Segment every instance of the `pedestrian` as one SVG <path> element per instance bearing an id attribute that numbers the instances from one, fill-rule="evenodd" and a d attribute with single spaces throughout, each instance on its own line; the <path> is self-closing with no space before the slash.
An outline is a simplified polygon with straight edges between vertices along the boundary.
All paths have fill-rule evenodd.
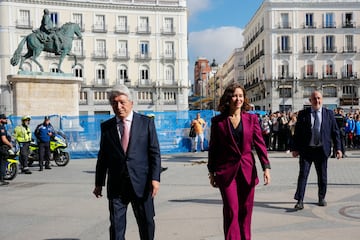
<path id="1" fill-rule="evenodd" d="M 35 135 L 37 138 L 39 149 L 39 171 L 43 171 L 43 165 L 45 161 L 45 169 L 51 169 L 50 164 L 50 153 L 51 155 L 50 149 L 50 145 L 51 137 L 55 136 L 55 131 L 53 127 L 50 122 L 50 117 L 45 115 L 43 123 L 39 124 L 36 128 L 35 131 Z"/>
<path id="2" fill-rule="evenodd" d="M 196 135 L 192 140 L 193 140 L 193 144 L 192 148 L 193 152 L 197 152 L 198 142 L 200 138 L 200 146 L 201 152 L 204 152 L 204 130 L 206 126 L 206 123 L 204 119 L 202 119 L 200 113 L 196 113 L 196 118 L 191 122 L 191 126 L 193 126 L 195 131 Z"/>
<path id="3" fill-rule="evenodd" d="M 160 149 L 155 126 L 154 119 L 150 117 L 134 112 L 132 96 L 128 88 L 123 85 L 117 85 L 111 91 L 109 97 L 109 101 L 116 116 L 106 121 L 101 124 L 101 131 L 100 148 L 96 165 L 95 186 L 93 193 L 97 198 L 102 197 L 102 187 L 105 186 L 105 180 L 107 177 L 107 195 L 109 203 L 110 221 L 110 240 L 124 240 L 125 238 L 127 207 L 131 203 L 137 223 L 141 240 L 153 240 L 155 231 L 155 221 L 154 198 L 159 190 L 160 184 L 161 160 Z"/>
<path id="4" fill-rule="evenodd" d="M 0 186 L 4 186 L 9 184 L 9 182 L 5 181 L 6 170 L 7 162 L 7 157 L 9 156 L 9 152 L 8 151 L 13 148 L 9 134 L 7 134 L 7 131 L 5 126 L 7 123 L 7 118 L 5 114 L 0 114 Z"/>
<path id="5" fill-rule="evenodd" d="M 257 116 L 246 111 L 250 109 L 245 90 L 239 83 L 233 83 L 226 88 L 220 100 L 219 108 L 220 114 L 211 119 L 211 132 L 209 145 L 208 162 L 208 167 L 210 183 L 213 187 L 219 188 L 221 194 L 223 205 L 223 219 L 224 235 L 226 240 L 251 240 L 251 222 L 254 200 L 255 185 L 259 182 L 252 149 L 255 148 L 263 170 L 264 180 L 265 185 L 270 184 L 270 163 L 267 154 L 266 146 L 262 134 L 260 125 Z"/>
<path id="6" fill-rule="evenodd" d="M 341 144 L 342 156 L 343 158 L 346 157 L 346 152 L 345 154 L 346 148 L 346 134 L 345 130 L 346 122 L 346 118 L 344 114 L 344 110 L 340 107 L 334 110 L 334 116 L 338 126 L 340 134 L 340 140 Z M 334 147 L 333 149 L 333 153 L 331 157 L 334 158 L 335 158 L 336 153 L 336 149 Z"/>
<path id="7" fill-rule="evenodd" d="M 21 120 L 21 124 L 15 127 L 14 132 L 14 137 L 17 142 L 18 142 L 20 149 L 20 153 L 19 158 L 21 166 L 21 172 L 26 174 L 30 174 L 33 173 L 29 170 L 28 163 L 28 159 L 30 152 L 30 148 L 29 150 L 31 140 L 31 138 L 32 140 L 30 126 L 29 128 L 31 117 L 29 116 L 23 116 Z"/>
<path id="8" fill-rule="evenodd" d="M 336 156 L 338 159 L 342 157 L 339 129 L 335 119 L 333 111 L 323 107 L 323 98 L 321 92 L 316 90 L 317 91 L 312 92 L 310 99 L 311 107 L 300 111 L 296 122 L 294 136 L 294 143 L 292 147 L 292 153 L 293 157 L 299 157 L 299 172 L 296 192 L 294 198 L 297 202 L 294 209 L 300 210 L 304 208 L 303 201 L 308 177 L 312 163 L 314 163 L 317 175 L 318 183 L 318 206 L 324 206 L 328 205 L 325 199 L 327 188 L 327 165 L 328 159 L 331 154 L 332 142 L 336 150 Z"/>

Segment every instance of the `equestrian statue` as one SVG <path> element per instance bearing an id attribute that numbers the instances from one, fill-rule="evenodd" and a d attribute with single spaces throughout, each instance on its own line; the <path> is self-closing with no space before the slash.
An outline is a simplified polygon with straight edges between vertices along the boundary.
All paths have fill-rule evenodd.
<path id="1" fill-rule="evenodd" d="M 48 9 L 45 9 L 40 28 L 33 31 L 33 32 L 22 39 L 14 53 L 10 61 L 11 65 L 15 66 L 19 64 L 19 70 L 24 71 L 22 66 L 25 60 L 29 58 L 36 63 L 39 67 L 41 72 L 43 72 L 43 66 L 36 60 L 42 51 L 53 53 L 59 57 L 58 69 L 62 74 L 64 72 L 61 69 L 62 62 L 66 55 L 74 57 L 74 63 L 72 66 L 73 69 L 77 64 L 77 59 L 76 55 L 70 52 L 72 48 L 72 42 L 75 34 L 80 40 L 82 37 L 81 30 L 79 25 L 75 23 L 65 23 L 61 28 L 54 27 Z M 26 42 L 28 52 L 22 56 L 21 54 L 23 47 Z"/>

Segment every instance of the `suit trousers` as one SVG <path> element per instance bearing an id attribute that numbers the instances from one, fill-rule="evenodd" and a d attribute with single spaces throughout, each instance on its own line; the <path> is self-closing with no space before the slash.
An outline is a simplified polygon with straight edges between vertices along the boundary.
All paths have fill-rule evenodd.
<path id="1" fill-rule="evenodd" d="M 125 240 L 125 233 L 127 221 L 126 218 L 128 204 L 131 203 L 136 220 L 138 225 L 140 237 L 141 240 L 153 240 L 155 232 L 154 211 L 154 203 L 150 193 L 143 198 L 138 198 L 135 194 L 132 186 L 129 177 L 124 177 L 122 181 L 121 191 L 122 193 L 118 198 L 109 199 L 110 225 L 110 240 Z"/>
<path id="2" fill-rule="evenodd" d="M 302 201 L 304 198 L 305 191 L 308 177 L 312 163 L 314 163 L 317 175 L 318 189 L 318 199 L 324 199 L 326 194 L 327 188 L 327 165 L 328 157 L 324 153 L 322 147 L 313 148 L 309 147 L 306 154 L 300 155 L 299 162 L 299 173 L 297 185 L 297 189 L 295 194 L 294 199 Z"/>
<path id="3" fill-rule="evenodd" d="M 45 166 L 49 166 L 50 164 L 50 142 L 40 142 L 38 143 L 39 149 L 39 163 L 40 169 L 43 169 L 43 164 L 45 160 Z"/>
<path id="4" fill-rule="evenodd" d="M 235 177 L 228 187 L 220 187 L 219 186 L 223 202 L 223 224 L 224 230 L 225 240 L 251 240 L 251 224 L 252 214 L 254 203 L 254 196 L 255 186 L 249 186 L 240 170 L 236 178 Z"/>

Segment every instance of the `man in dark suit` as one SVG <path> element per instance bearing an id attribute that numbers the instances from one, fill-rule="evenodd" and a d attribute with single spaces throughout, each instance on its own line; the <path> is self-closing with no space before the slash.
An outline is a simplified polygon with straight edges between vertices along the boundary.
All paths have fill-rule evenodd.
<path id="1" fill-rule="evenodd" d="M 160 183 L 161 161 L 159 144 L 153 118 L 148 117 L 137 113 L 133 111 L 133 103 L 130 91 L 125 85 L 114 86 L 111 92 L 109 98 L 110 103 L 116 116 L 108 120 L 101 124 L 101 133 L 100 148 L 96 167 L 95 186 L 93 193 L 98 198 L 102 196 L 102 188 L 105 184 L 106 174 L 107 176 L 107 196 L 109 200 L 110 222 L 110 240 L 124 240 L 126 227 L 126 215 L 128 204 L 131 203 L 138 226 L 141 240 L 154 240 L 155 224 L 154 219 L 155 213 L 153 200 L 159 189 Z"/>
<path id="2" fill-rule="evenodd" d="M 300 111 L 298 115 L 294 136 L 294 143 L 292 151 L 293 158 L 299 156 L 299 173 L 296 192 L 294 197 L 297 202 L 294 209 L 300 210 L 304 208 L 303 202 L 307 180 L 312 163 L 314 163 L 316 170 L 318 182 L 318 206 L 327 206 L 325 198 L 327 187 L 327 165 L 328 159 L 331 153 L 332 142 L 336 151 L 336 156 L 339 160 L 342 156 L 339 130 L 334 116 L 333 111 L 322 107 L 322 94 L 318 91 L 314 91 L 311 95 L 310 101 L 311 103 L 311 107 Z"/>

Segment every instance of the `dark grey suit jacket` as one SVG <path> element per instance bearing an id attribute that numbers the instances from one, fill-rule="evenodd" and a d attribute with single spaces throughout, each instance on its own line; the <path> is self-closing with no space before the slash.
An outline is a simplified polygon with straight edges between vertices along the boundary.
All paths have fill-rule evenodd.
<path id="1" fill-rule="evenodd" d="M 333 111 L 322 107 L 321 139 L 325 156 L 330 156 L 332 144 L 334 144 L 334 148 L 337 150 L 341 150 L 340 134 L 334 115 Z M 311 140 L 312 135 L 311 116 L 311 108 L 309 108 L 300 111 L 298 115 L 297 121 L 295 126 L 294 141 L 292 148 L 293 151 L 298 151 L 302 155 L 306 154 Z"/>
<path id="2" fill-rule="evenodd" d="M 127 175 L 129 176 L 136 195 L 139 197 L 147 196 L 150 190 L 152 180 L 156 180 L 160 182 L 161 164 L 161 160 L 159 144 L 155 127 L 154 120 L 148 117 L 134 112 L 131 128 L 127 154 L 125 154 L 120 142 L 117 126 L 116 117 L 109 119 L 101 124 L 101 133 L 100 148 L 97 160 L 95 182 L 95 186 L 104 186 L 107 174 L 107 197 L 111 199 L 120 195 L 121 191 L 121 183 Z"/>

